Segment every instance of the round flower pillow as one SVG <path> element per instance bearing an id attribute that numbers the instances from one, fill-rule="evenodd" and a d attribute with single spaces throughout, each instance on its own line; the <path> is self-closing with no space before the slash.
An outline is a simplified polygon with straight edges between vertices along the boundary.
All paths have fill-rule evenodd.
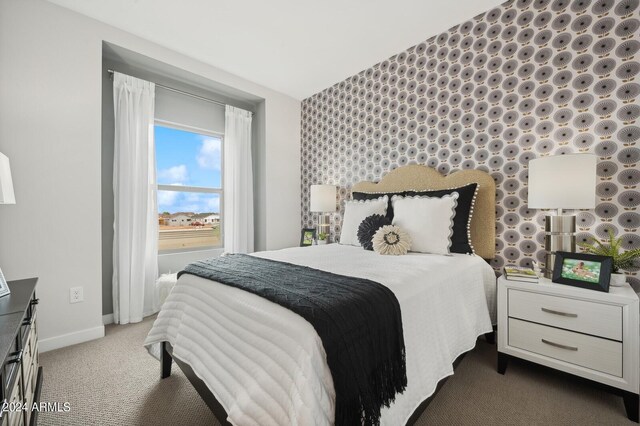
<path id="1" fill-rule="evenodd" d="M 403 255 L 407 253 L 411 246 L 411 240 L 408 234 L 398 226 L 390 225 L 386 225 L 379 229 L 374 235 L 372 242 L 374 251 L 382 255 Z"/>
<path id="2" fill-rule="evenodd" d="M 391 222 L 386 216 L 378 214 L 374 214 L 365 218 L 358 227 L 357 236 L 359 243 L 367 250 L 373 250 L 373 246 L 372 241 L 374 234 L 382 227 L 386 225 L 390 225 Z"/>

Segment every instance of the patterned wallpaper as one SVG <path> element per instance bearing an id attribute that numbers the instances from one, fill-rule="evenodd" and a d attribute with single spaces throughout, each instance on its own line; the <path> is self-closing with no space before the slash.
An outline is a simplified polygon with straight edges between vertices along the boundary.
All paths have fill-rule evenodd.
<path id="1" fill-rule="evenodd" d="M 640 247 L 640 158 L 638 118 L 640 114 L 638 75 L 640 71 L 639 0 L 513 0 L 473 18 L 377 64 L 303 101 L 302 108 L 302 226 L 312 226 L 315 219 L 309 211 L 309 185 L 329 182 L 339 186 L 340 211 L 332 216 L 332 240 L 339 234 L 343 208 L 352 184 L 361 180 L 376 180 L 401 165 L 416 163 L 431 166 L 446 174 L 462 169 L 480 169 L 491 173 L 497 184 L 497 256 L 491 264 L 497 269 L 508 263 L 530 265 L 532 260 L 544 261 L 544 212 L 527 208 L 527 162 L 540 156 L 587 152 L 599 156 L 597 194 L 599 202 L 594 210 L 578 211 L 578 241 L 594 236 L 604 238 L 608 229 L 623 237 L 625 248 Z M 635 271 L 631 283 L 640 292 L 640 275 Z"/>

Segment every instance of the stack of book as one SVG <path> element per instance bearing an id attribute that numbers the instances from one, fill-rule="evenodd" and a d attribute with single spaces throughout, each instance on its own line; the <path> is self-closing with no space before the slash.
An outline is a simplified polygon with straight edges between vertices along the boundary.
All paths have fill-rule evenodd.
<path id="1" fill-rule="evenodd" d="M 512 266 L 504 266 L 504 275 L 507 280 L 529 282 L 534 283 L 538 283 L 539 279 L 535 271 L 531 268 Z"/>

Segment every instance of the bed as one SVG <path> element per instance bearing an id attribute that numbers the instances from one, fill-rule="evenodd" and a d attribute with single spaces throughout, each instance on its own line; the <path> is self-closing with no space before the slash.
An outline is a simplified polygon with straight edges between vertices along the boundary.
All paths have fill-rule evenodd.
<path id="1" fill-rule="evenodd" d="M 170 374 L 172 358 L 180 366 L 221 422 L 242 425 L 333 424 L 335 398 L 332 377 L 326 361 L 322 342 L 311 325 L 293 312 L 254 294 L 186 273 L 181 277 L 162 308 L 145 342 L 150 353 L 161 360 L 163 378 Z M 495 274 L 485 260 L 494 256 L 494 182 L 488 174 L 478 171 L 460 171 L 446 177 L 425 166 L 406 166 L 389 173 L 378 183 L 360 182 L 352 190 L 370 193 L 450 188 L 472 182 L 479 185 L 470 231 L 476 254 L 436 255 L 413 253 L 403 256 L 382 256 L 358 247 L 335 244 L 255 253 L 254 256 L 305 266 L 342 275 L 369 279 L 385 286 L 393 292 L 401 306 L 406 352 L 407 388 L 390 407 L 383 408 L 380 421 L 384 425 L 411 424 L 418 416 L 443 379 L 451 375 L 457 359 L 475 346 L 478 336 L 491 332 L 495 317 Z"/>

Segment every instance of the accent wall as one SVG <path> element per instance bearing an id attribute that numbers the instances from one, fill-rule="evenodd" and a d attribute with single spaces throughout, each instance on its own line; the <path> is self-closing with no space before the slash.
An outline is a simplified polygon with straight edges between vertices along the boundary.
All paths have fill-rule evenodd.
<path id="1" fill-rule="evenodd" d="M 490 263 L 498 270 L 507 263 L 529 266 L 533 260 L 544 262 L 544 211 L 527 208 L 528 161 L 542 156 L 592 152 L 598 156 L 597 208 L 578 212 L 578 241 L 606 237 L 609 229 L 622 238 L 625 249 L 640 247 L 640 190 L 639 118 L 639 0 L 601 1 L 565 0 L 516 0 L 507 2 L 393 56 L 302 101 L 301 159 L 302 227 L 313 226 L 315 219 L 309 211 L 309 185 L 329 182 L 339 186 L 338 211 L 332 215 L 331 238 L 339 236 L 342 213 L 352 185 L 361 180 L 378 180 L 386 173 L 405 164 L 424 164 L 447 174 L 468 168 L 488 171 L 497 182 L 497 257 Z M 640 291 L 637 270 L 630 279 L 636 290 Z"/>

